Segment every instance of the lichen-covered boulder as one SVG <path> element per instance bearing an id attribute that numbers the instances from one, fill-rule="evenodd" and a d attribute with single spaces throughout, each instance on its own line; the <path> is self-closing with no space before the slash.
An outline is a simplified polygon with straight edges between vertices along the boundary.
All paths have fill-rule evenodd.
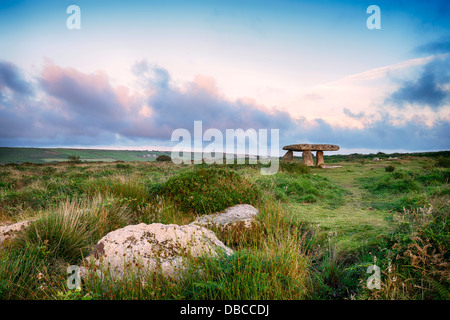
<path id="1" fill-rule="evenodd" d="M 228 208 L 223 212 L 206 215 L 201 216 L 194 220 L 191 224 L 207 227 L 215 227 L 223 230 L 232 229 L 250 229 L 254 227 L 257 223 L 255 219 L 260 212 L 254 207 L 248 204 L 240 204 Z"/>
<path id="2" fill-rule="evenodd" d="M 181 226 L 173 224 L 167 225 L 159 223 L 147 224 L 142 223 L 137 225 L 132 225 L 110 232 L 98 242 L 88 257 L 84 258 L 80 276 L 85 277 L 90 274 L 89 269 L 99 273 L 104 276 L 106 271 L 113 277 L 122 277 L 127 270 L 143 275 L 155 272 L 159 272 L 165 276 L 177 279 L 181 278 L 188 259 L 203 256 L 216 256 L 221 250 L 226 254 L 230 255 L 234 252 L 221 242 L 211 230 L 195 225 L 187 225 Z"/>

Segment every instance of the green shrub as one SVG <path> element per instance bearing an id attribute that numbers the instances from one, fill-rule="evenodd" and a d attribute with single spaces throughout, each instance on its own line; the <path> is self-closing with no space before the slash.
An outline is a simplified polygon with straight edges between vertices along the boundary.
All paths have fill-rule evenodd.
<path id="1" fill-rule="evenodd" d="M 450 166 L 450 158 L 441 156 L 441 157 L 438 158 L 435 165 L 438 167 L 449 168 Z"/>
<path id="2" fill-rule="evenodd" d="M 374 178 L 367 178 L 363 179 L 363 187 L 377 194 L 384 193 L 398 194 L 403 193 L 407 193 L 421 190 L 422 186 L 416 181 L 411 177 L 413 173 L 401 171 L 396 171 L 391 174 L 380 177 Z"/>
<path id="3" fill-rule="evenodd" d="M 252 183 L 235 172 L 230 170 L 210 167 L 190 170 L 183 172 L 171 177 L 160 186 L 154 187 L 153 192 L 163 195 L 174 202 L 182 211 L 200 214 L 207 214 L 223 210 L 233 205 L 246 203 L 255 205 L 260 197 L 260 191 Z"/>
<path id="4" fill-rule="evenodd" d="M 167 155 L 166 155 L 162 154 L 164 155 L 159 155 L 156 159 L 156 161 L 161 162 L 165 162 L 172 161 L 171 157 Z"/>
<path id="5" fill-rule="evenodd" d="M 412 195 L 407 195 L 402 197 L 395 202 L 394 201 L 394 205 L 392 209 L 397 212 L 401 212 L 405 209 L 409 210 L 413 210 L 422 207 L 429 205 L 429 202 L 426 195 L 424 194 L 410 194 Z"/>
<path id="6" fill-rule="evenodd" d="M 391 165 L 390 165 L 386 167 L 385 166 L 385 171 L 388 172 L 393 172 L 395 169 L 395 167 Z"/>
<path id="7" fill-rule="evenodd" d="M 438 169 L 434 168 L 436 169 L 428 170 L 420 174 L 416 177 L 416 180 L 420 182 L 424 185 L 426 186 L 431 185 L 439 185 L 443 183 L 448 183 L 450 176 L 450 171 L 447 169 Z"/>

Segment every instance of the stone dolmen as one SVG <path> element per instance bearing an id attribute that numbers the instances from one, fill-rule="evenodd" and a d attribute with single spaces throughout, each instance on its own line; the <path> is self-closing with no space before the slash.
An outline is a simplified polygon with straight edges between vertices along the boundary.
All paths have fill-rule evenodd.
<path id="1" fill-rule="evenodd" d="M 330 144 L 296 144 L 292 145 L 284 146 L 282 150 L 288 150 L 286 154 L 283 156 L 282 160 L 285 161 L 293 162 L 293 151 L 302 151 L 303 164 L 307 166 L 312 166 L 314 165 L 313 161 L 313 157 L 311 151 L 316 151 L 316 167 L 324 165 L 323 151 L 335 151 L 339 150 L 339 146 Z"/>

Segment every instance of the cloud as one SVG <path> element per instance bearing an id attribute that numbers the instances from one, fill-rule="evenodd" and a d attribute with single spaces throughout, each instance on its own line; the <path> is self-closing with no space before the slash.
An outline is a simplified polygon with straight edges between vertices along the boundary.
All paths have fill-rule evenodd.
<path id="1" fill-rule="evenodd" d="M 41 87 L 47 95 L 56 99 L 58 103 L 60 112 L 65 115 L 66 120 L 81 127 L 88 128 L 96 127 L 113 130 L 117 130 L 127 124 L 120 121 L 126 119 L 126 107 L 120 102 L 128 99 L 120 96 L 127 93 L 125 91 L 119 92 L 117 88 L 112 87 L 106 74 L 100 72 L 93 74 L 85 74 L 71 68 L 62 68 L 48 63 L 44 68 L 40 80 Z"/>
<path id="2" fill-rule="evenodd" d="M 443 107 L 448 105 L 450 96 L 450 92 L 447 86 L 450 84 L 450 57 L 446 55 L 442 57 L 438 57 L 425 65 L 416 79 L 402 81 L 399 89 L 394 92 L 387 98 L 385 102 L 393 105 L 399 108 L 403 108 L 406 104 L 418 106 L 422 108 L 429 107 L 436 112 Z"/>
<path id="3" fill-rule="evenodd" d="M 167 70 L 156 65 L 151 65 L 145 60 L 141 60 L 143 61 L 136 62 L 131 69 L 132 73 L 142 81 L 144 82 L 144 85 L 149 85 L 153 87 L 156 87 L 161 90 L 169 88 L 169 84 L 171 80 L 170 74 Z"/>
<path id="4" fill-rule="evenodd" d="M 360 119 L 364 117 L 365 116 L 365 112 L 361 112 L 357 114 L 351 112 L 349 109 L 345 108 L 343 110 L 344 114 L 352 118 L 356 119 Z"/>
<path id="5" fill-rule="evenodd" d="M 52 145 L 67 146 L 115 146 L 119 143 L 138 145 L 148 145 L 150 140 L 153 145 L 168 145 L 173 129 L 184 128 L 193 133 L 193 122 L 200 119 L 203 123 L 203 129 L 216 128 L 223 132 L 227 129 L 280 129 L 280 146 L 296 143 L 332 143 L 344 148 L 359 148 L 385 150 L 393 149 L 412 150 L 440 150 L 449 148 L 450 125 L 448 119 L 438 117 L 431 125 L 418 117 L 413 117 L 408 120 L 385 113 L 377 117 L 367 117 L 364 112 L 354 113 L 345 107 L 342 113 L 353 118 L 365 118 L 363 127 L 355 128 L 333 124 L 319 117 L 315 119 L 297 118 L 282 110 L 270 110 L 251 99 L 229 100 L 211 76 L 199 75 L 183 85 L 175 84 L 167 69 L 143 61 L 136 64 L 132 69 L 142 89 L 114 85 L 108 75 L 102 72 L 84 73 L 72 68 L 65 68 L 49 63 L 43 66 L 41 74 L 33 80 L 26 80 L 16 66 L 9 64 L 2 75 L 0 89 L 13 91 L 15 95 L 8 95 L 0 105 L 0 146 L 48 146 Z M 441 73 L 435 80 L 443 83 L 444 79 Z"/>
<path id="6" fill-rule="evenodd" d="M 166 70 L 157 66 L 151 66 L 145 62 L 138 62 L 133 68 L 133 72 L 140 77 L 142 84 L 151 87 L 152 94 L 147 97 L 146 104 L 151 107 L 151 117 L 136 119 L 135 125 L 122 132 L 128 137 L 138 136 L 143 137 L 150 137 L 164 139 L 169 139 L 173 130 L 179 128 L 192 129 L 194 121 L 202 120 L 205 129 L 210 128 L 216 128 L 222 130 L 229 128 L 241 128 L 245 130 L 249 128 L 289 128 L 294 126 L 294 122 L 287 112 L 279 111 L 267 112 L 263 106 L 258 106 L 252 101 L 243 99 L 234 101 L 227 100 L 220 92 L 213 78 L 200 75 L 196 76 L 193 81 L 187 83 L 183 88 L 177 87 L 169 82 L 170 76 Z"/>
<path id="7" fill-rule="evenodd" d="M 31 84 L 27 82 L 17 67 L 11 63 L 6 62 L 4 61 L 0 61 L 0 94 L 7 88 L 11 90 L 16 93 L 24 95 L 28 95 L 32 93 L 32 88 Z"/>
<path id="8" fill-rule="evenodd" d="M 414 51 L 418 53 L 433 54 L 438 54 L 449 53 L 450 51 L 450 35 L 444 36 L 437 40 L 427 43 L 416 48 Z"/>
<path id="9" fill-rule="evenodd" d="M 444 119 L 439 119 L 430 126 L 425 123 L 421 118 L 416 118 L 400 122 L 389 114 L 385 113 L 381 119 L 368 122 L 363 128 L 355 128 L 340 126 L 333 126 L 325 121 L 318 119 L 311 121 L 304 119 L 298 119 L 298 130 L 294 136 L 298 138 L 303 137 L 298 143 L 306 141 L 312 143 L 327 143 L 336 144 L 343 148 L 347 148 L 352 149 L 356 148 L 386 150 L 447 150 L 450 146 L 448 137 L 450 134 L 450 124 L 448 120 Z"/>
<path id="10" fill-rule="evenodd" d="M 100 136 L 103 140 L 113 143 L 115 139 L 107 137 L 113 136 L 126 126 L 131 126 L 130 109 L 134 107 L 133 101 L 135 97 L 130 97 L 126 88 L 112 86 L 107 75 L 103 73 L 88 74 L 82 73 L 72 68 L 63 68 L 50 63 L 43 66 L 40 76 L 32 82 L 21 79 L 20 85 L 16 91 L 24 94 L 11 96 L 0 103 L 0 138 L 3 143 L 13 144 L 13 140 L 20 141 L 29 141 L 31 145 L 36 144 L 58 142 L 64 144 L 97 144 Z M 9 69 L 19 71 L 16 66 L 9 65 Z M 34 93 L 29 90 L 33 85 L 37 88 Z M 125 106 L 126 101 L 130 104 Z"/>

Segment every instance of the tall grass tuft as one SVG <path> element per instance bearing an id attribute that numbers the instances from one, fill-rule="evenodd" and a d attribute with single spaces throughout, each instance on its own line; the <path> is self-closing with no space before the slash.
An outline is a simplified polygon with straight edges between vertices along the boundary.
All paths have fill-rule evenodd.
<path id="1" fill-rule="evenodd" d="M 61 203 L 59 207 L 38 219 L 24 232 L 17 242 L 16 246 L 25 246 L 31 243 L 44 248 L 47 256 L 57 259 L 61 259 L 69 263 L 78 263 L 82 258 L 88 254 L 91 246 L 102 237 L 109 232 L 125 226 L 133 222 L 131 214 L 127 211 L 125 207 L 115 202 L 98 196 L 93 199 L 77 199 L 67 200 Z"/>
<path id="2" fill-rule="evenodd" d="M 77 263 L 82 257 L 88 253 L 92 239 L 94 229 L 92 224 L 88 224 L 88 216 L 87 209 L 81 206 L 79 201 L 76 200 L 63 202 L 57 210 L 46 215 L 31 224 L 31 225 L 18 241 L 18 245 L 26 246 L 29 242 L 44 248 L 45 254 L 50 257 L 57 258 L 61 258 L 70 263 Z"/>
<path id="3" fill-rule="evenodd" d="M 109 197 L 113 197 L 117 198 L 133 210 L 137 210 L 138 207 L 143 206 L 149 201 L 150 197 L 148 190 L 139 177 L 132 176 L 128 176 L 121 174 L 117 174 L 109 177 L 105 177 L 100 179 L 91 179 L 87 181 L 86 192 L 89 196 L 101 195 L 106 198 Z"/>

